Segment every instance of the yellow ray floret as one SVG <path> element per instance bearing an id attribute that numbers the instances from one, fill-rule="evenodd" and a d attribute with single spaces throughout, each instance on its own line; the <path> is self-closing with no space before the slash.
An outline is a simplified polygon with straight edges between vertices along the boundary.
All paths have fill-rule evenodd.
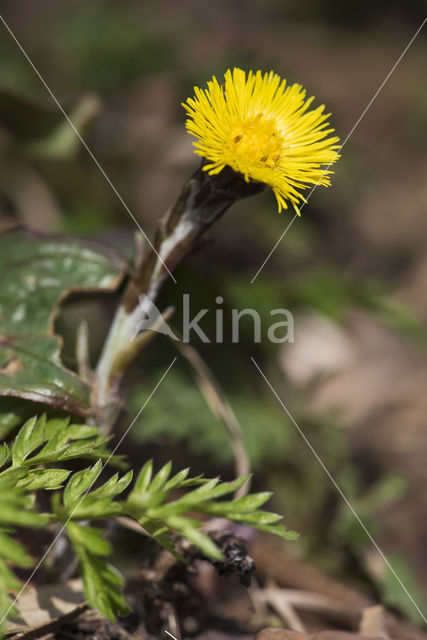
<path id="1" fill-rule="evenodd" d="M 187 112 L 186 128 L 197 140 L 194 144 L 197 154 L 207 159 L 203 169 L 212 175 L 221 172 L 226 166 L 243 175 L 246 181 L 253 180 L 271 187 L 277 199 L 279 211 L 288 208 L 289 200 L 299 215 L 298 203 L 305 200 L 300 191 L 312 185 L 329 185 L 330 165 L 338 159 L 339 138 L 329 136 L 334 130 L 329 127 L 323 105 L 309 110 L 313 98 L 306 99 L 306 93 L 300 84 L 286 85 L 286 81 L 273 72 L 263 74 L 259 71 L 246 74 L 243 70 L 236 68 L 226 72 L 223 86 L 213 76 L 205 91 L 195 87 L 195 96 L 183 104 Z"/>

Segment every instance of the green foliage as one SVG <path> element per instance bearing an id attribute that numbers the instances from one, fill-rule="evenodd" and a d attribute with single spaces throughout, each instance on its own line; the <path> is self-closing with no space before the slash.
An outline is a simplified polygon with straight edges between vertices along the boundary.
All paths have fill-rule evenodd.
<path id="1" fill-rule="evenodd" d="M 64 508 L 68 518 L 76 520 L 103 518 L 121 514 L 122 510 L 121 505 L 113 500 L 115 497 L 127 488 L 132 479 L 132 472 L 128 472 L 120 480 L 117 473 L 102 485 L 91 491 L 102 470 L 101 461 L 98 461 L 94 466 L 74 474 L 66 485 L 63 496 L 63 500 Z"/>
<path id="2" fill-rule="evenodd" d="M 173 442 L 182 441 L 192 453 L 207 455 L 217 463 L 229 463 L 233 455 L 228 436 L 222 423 L 213 415 L 200 390 L 191 379 L 175 366 L 162 383 L 157 392 L 133 427 L 132 436 L 136 440 L 143 443 L 166 437 Z M 282 463 L 287 454 L 291 455 L 294 429 L 287 417 L 282 411 L 270 402 L 268 397 L 260 392 L 255 395 L 232 389 L 229 393 L 231 405 L 240 423 L 253 468 L 257 468 L 266 461 Z M 140 390 L 135 390 L 130 397 L 130 404 L 136 411 L 142 404 L 145 397 Z M 173 420 L 168 418 L 173 415 Z"/>
<path id="3" fill-rule="evenodd" d="M 189 540 L 202 550 L 205 555 L 214 559 L 221 559 L 221 554 L 209 537 L 200 530 L 202 521 L 188 517 L 186 513 L 215 515 L 265 531 L 269 531 L 288 540 L 295 539 L 297 534 L 286 530 L 283 526 L 275 524 L 282 516 L 258 510 L 270 497 L 270 493 L 260 493 L 230 501 L 219 501 L 218 498 L 231 494 L 241 487 L 249 478 L 244 477 L 228 483 L 221 483 L 218 478 L 206 480 L 202 477 L 188 478 L 188 468 L 170 478 L 172 466 L 170 462 L 163 466 L 153 478 L 152 475 L 152 462 L 148 461 L 143 467 L 128 498 L 126 507 L 131 515 L 161 544 L 173 552 L 171 537 L 175 532 Z M 170 492 L 196 485 L 193 490 L 174 500 L 167 502 Z"/>
<path id="4" fill-rule="evenodd" d="M 100 611 L 104 616 L 113 621 L 116 614 L 125 615 L 129 613 L 129 608 L 120 592 L 123 582 L 123 578 L 115 568 L 106 562 L 104 558 L 112 554 L 111 544 L 102 537 L 103 533 L 101 529 L 80 525 L 74 522 L 67 522 L 66 531 L 79 561 L 86 596 L 89 604 Z"/>
<path id="5" fill-rule="evenodd" d="M 182 536 L 201 550 L 208 557 L 219 561 L 223 555 L 202 528 L 202 516 L 219 516 L 264 531 L 273 533 L 287 540 L 294 540 L 297 535 L 278 524 L 281 516 L 259 509 L 271 497 L 267 491 L 236 499 L 225 499 L 247 482 L 247 477 L 225 484 L 217 478 L 189 477 L 189 470 L 185 469 L 173 475 L 171 461 L 154 474 L 151 460 L 144 465 L 127 496 L 122 497 L 132 482 L 132 471 L 121 476 L 116 472 L 101 483 L 100 479 L 106 463 L 121 463 L 121 459 L 110 455 L 104 437 L 96 427 L 71 423 L 68 419 L 48 419 L 44 416 L 30 418 L 19 430 L 10 446 L 6 442 L 0 446 L 0 610 L 2 616 L 13 613 L 10 591 L 18 589 L 20 584 L 9 565 L 17 567 L 31 567 L 34 563 L 22 544 L 11 537 L 15 528 L 37 528 L 56 523 L 62 523 L 78 559 L 86 596 L 90 605 L 112 620 L 115 614 L 125 615 L 129 609 L 121 593 L 123 578 L 107 560 L 112 554 L 112 546 L 103 536 L 102 529 L 87 525 L 87 521 L 126 516 L 136 519 L 156 541 L 177 556 L 181 557 L 175 546 L 175 536 Z M 35 493 L 40 490 L 53 492 L 50 513 L 40 513 Z M 65 466 L 70 459 L 96 459 L 93 465 L 73 473 Z"/>
<path id="6" fill-rule="evenodd" d="M 0 475 L 0 622 L 7 616 L 14 615 L 13 598 L 10 591 L 20 589 L 21 583 L 12 570 L 10 564 L 20 568 L 27 568 L 32 566 L 33 562 L 23 545 L 13 539 L 12 535 L 15 531 L 15 527 L 22 527 L 37 528 L 46 526 L 49 518 L 42 514 L 37 513 L 32 499 L 19 484 L 25 474 L 25 470 L 15 469 L 8 472 L 3 471 Z M 1 468 L 6 462 L 9 455 L 7 445 L 3 445 L 0 451 Z M 2 623 L 0 623 L 0 636 L 2 631 Z"/>
<path id="7" fill-rule="evenodd" d="M 110 455 L 106 440 L 97 427 L 73 423 L 67 417 L 25 417 L 23 399 L 85 416 L 91 407 L 90 386 L 72 371 L 65 368 L 59 357 L 60 341 L 52 332 L 58 302 L 71 292 L 87 289 L 113 290 L 119 282 L 126 264 L 114 254 L 90 245 L 54 237 L 45 237 L 15 227 L 0 235 L 0 397 L 0 436 L 7 437 L 22 424 L 11 441 L 0 446 L 0 613 L 12 613 L 10 592 L 20 587 L 12 569 L 32 566 L 33 562 L 22 543 L 11 536 L 20 535 L 15 529 L 31 529 L 62 523 L 78 559 L 88 602 L 111 620 L 116 613 L 125 613 L 128 609 L 120 591 L 124 580 L 107 561 L 112 552 L 111 544 L 103 538 L 102 529 L 87 525 L 88 521 L 125 516 L 135 518 L 154 539 L 177 556 L 176 537 L 183 536 L 210 558 L 220 559 L 222 554 L 202 528 L 203 517 L 218 516 L 290 539 L 296 536 L 278 524 L 280 516 L 259 509 L 270 497 L 267 492 L 236 500 L 230 497 L 248 478 L 243 478 L 230 483 L 221 483 L 218 479 L 190 478 L 188 468 L 171 476 L 172 464 L 168 463 L 153 476 L 151 461 L 145 465 L 131 488 L 132 472 L 112 475 L 100 481 L 105 465 L 123 466 L 123 459 Z M 50 511 L 41 512 L 38 494 L 48 490 L 52 495 Z M 92 466 L 72 472 L 68 464 L 90 459 Z"/>
<path id="8" fill-rule="evenodd" d="M 62 488 L 71 471 L 63 468 L 51 467 L 50 464 L 63 465 L 67 460 L 86 458 L 91 459 L 106 458 L 110 455 L 103 437 L 97 428 L 83 425 L 71 424 L 69 419 L 54 419 L 48 420 L 43 416 L 30 418 L 19 430 L 11 445 L 4 443 L 0 446 L 0 618 L 13 614 L 11 591 L 19 588 L 21 583 L 14 574 L 11 566 L 26 568 L 33 566 L 33 561 L 21 544 L 12 537 L 16 528 L 41 528 L 56 520 L 53 514 L 38 513 L 35 492 L 41 489 L 50 491 Z M 113 458 L 117 462 L 121 461 L 117 458 Z"/>
<path id="9" fill-rule="evenodd" d="M 90 407 L 90 387 L 73 372 L 65 368 L 60 359 L 60 339 L 52 333 L 52 325 L 58 301 L 72 291 L 89 289 L 110 290 L 117 286 L 120 275 L 125 268 L 125 262 L 113 252 L 87 244 L 57 237 L 47 237 L 18 228 L 13 228 L 0 234 L 0 396 L 15 397 L 39 402 L 85 416 Z"/>

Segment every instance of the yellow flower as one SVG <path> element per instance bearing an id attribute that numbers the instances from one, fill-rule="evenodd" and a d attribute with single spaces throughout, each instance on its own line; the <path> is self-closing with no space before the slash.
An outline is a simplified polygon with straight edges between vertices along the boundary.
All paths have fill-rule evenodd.
<path id="1" fill-rule="evenodd" d="M 327 119 L 330 114 L 325 114 L 323 105 L 309 111 L 313 98 L 306 99 L 306 91 L 298 84 L 286 86 L 286 82 L 273 72 L 263 74 L 259 71 L 246 74 L 243 70 L 237 68 L 226 71 L 224 84 L 220 85 L 214 76 L 205 91 L 195 87 L 195 98 L 190 98 L 183 105 L 187 112 L 186 128 L 198 140 L 194 144 L 197 154 L 205 158 L 207 162 L 202 168 L 210 174 L 218 174 L 227 166 L 244 176 L 246 181 L 256 181 L 271 187 L 277 199 L 279 211 L 288 208 L 287 200 L 291 202 L 299 215 L 298 204 L 300 200 L 306 201 L 300 192 L 312 185 L 329 185 L 330 165 L 338 159 L 339 137 L 328 137 L 334 130 L 328 127 Z"/>

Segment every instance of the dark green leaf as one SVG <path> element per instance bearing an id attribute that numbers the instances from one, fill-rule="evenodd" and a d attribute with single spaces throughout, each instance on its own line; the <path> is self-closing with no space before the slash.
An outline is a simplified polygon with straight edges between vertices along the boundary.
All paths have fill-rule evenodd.
<path id="1" fill-rule="evenodd" d="M 46 237 L 15 227 L 0 234 L 0 395 L 13 396 L 47 404 L 84 415 L 90 408 L 90 389 L 78 376 L 64 367 L 60 359 L 60 344 L 58 338 L 52 335 L 52 322 L 59 299 L 63 299 L 71 290 L 98 289 L 114 289 L 118 284 L 126 264 L 113 252 L 67 238 Z"/>

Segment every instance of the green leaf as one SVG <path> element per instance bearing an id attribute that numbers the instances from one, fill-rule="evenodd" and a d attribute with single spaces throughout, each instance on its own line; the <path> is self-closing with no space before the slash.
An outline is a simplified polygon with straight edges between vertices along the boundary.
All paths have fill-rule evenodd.
<path id="1" fill-rule="evenodd" d="M 46 526 L 50 521 L 50 517 L 46 514 L 40 514 L 30 510 L 32 504 L 28 501 L 20 506 L 16 503 L 3 501 L 2 500 L 0 503 L 1 514 L 0 512 L 0 521 L 3 523 L 21 527 L 40 528 Z"/>
<path id="2" fill-rule="evenodd" d="M 251 494 L 229 502 L 221 502 L 213 504 L 209 503 L 206 507 L 206 513 L 216 513 L 219 509 L 223 513 L 228 510 L 234 514 L 251 514 L 257 510 L 261 506 L 272 496 L 271 492 L 260 492 L 262 493 Z"/>
<path id="3" fill-rule="evenodd" d="M 189 467 L 187 467 L 175 475 L 166 483 L 164 487 L 165 491 L 169 491 L 173 489 L 179 488 L 184 485 L 186 479 L 190 470 Z"/>
<path id="4" fill-rule="evenodd" d="M 13 604 L 13 599 L 9 592 L 11 590 L 16 590 L 20 588 L 21 584 L 6 562 L 0 557 L 0 638 L 4 630 L 3 624 L 6 617 L 12 617 L 16 615 L 16 610 Z"/>
<path id="5" fill-rule="evenodd" d="M 22 475 L 19 469 L 0 476 L 0 523 L 7 525 L 27 527 L 43 527 L 51 520 L 48 514 L 40 514 L 36 512 L 33 502 L 29 496 L 25 495 L 24 490 L 16 486 L 18 477 Z"/>
<path id="6" fill-rule="evenodd" d="M 88 528 L 69 522 L 66 527 L 71 543 L 79 560 L 85 593 L 89 604 L 100 611 L 104 616 L 113 621 L 116 614 L 127 615 L 130 610 L 121 593 L 121 588 L 124 580 L 118 571 L 99 556 L 107 555 L 111 550 L 110 546 L 101 536 L 101 532 L 94 528 Z"/>
<path id="7" fill-rule="evenodd" d="M 262 492 L 227 501 L 217 499 L 238 490 L 248 479 L 248 475 L 231 482 L 220 482 L 218 478 L 208 480 L 200 477 L 188 478 L 188 469 L 183 470 L 167 481 L 171 472 L 171 466 L 168 462 L 155 476 L 151 483 L 152 471 L 151 461 L 144 466 L 138 477 L 133 490 L 122 506 L 122 513 L 126 513 L 137 520 L 153 538 L 166 548 L 176 555 L 171 538 L 173 533 L 177 533 L 189 540 L 211 558 L 219 559 L 223 556 L 210 538 L 200 530 L 202 522 L 186 515 L 190 512 L 214 515 L 272 533 L 288 540 L 294 540 L 298 534 L 288 531 L 281 525 L 274 524 L 282 518 L 277 514 L 258 510 L 271 496 L 271 492 Z M 193 483 L 200 486 L 172 501 L 168 501 L 170 491 L 178 487 L 191 486 Z"/>
<path id="8" fill-rule="evenodd" d="M 123 492 L 127 488 L 131 481 L 134 473 L 131 470 L 120 479 L 117 473 L 112 476 L 106 483 L 93 491 L 90 495 L 91 499 L 97 500 L 103 498 L 113 497 Z"/>
<path id="9" fill-rule="evenodd" d="M 73 475 L 68 482 L 64 491 L 63 497 L 64 505 L 70 508 L 75 506 L 86 491 L 90 490 L 100 474 L 102 469 L 102 463 L 100 459 L 96 464 L 88 468 L 78 472 Z"/>
<path id="10" fill-rule="evenodd" d="M 266 524 L 252 524 L 252 526 L 258 530 L 275 535 L 287 541 L 294 541 L 299 538 L 299 534 L 295 531 L 287 530 L 283 525 L 279 525 L 273 524 L 272 525 Z"/>
<path id="11" fill-rule="evenodd" d="M 134 493 L 144 493 L 148 490 L 151 480 L 153 468 L 153 464 L 152 460 L 148 460 L 145 464 L 139 474 L 135 483 L 134 489 Z"/>
<path id="12" fill-rule="evenodd" d="M 9 446 L 5 443 L 2 445 L 0 445 L 0 468 L 3 467 L 8 460 L 10 455 Z"/>
<path id="13" fill-rule="evenodd" d="M 12 431 L 35 413 L 34 408 L 30 403 L 25 403 L 15 398 L 0 397 L 0 441 L 6 440 Z"/>
<path id="14" fill-rule="evenodd" d="M 32 558 L 27 553 L 23 545 L 12 539 L 8 534 L 1 530 L 0 531 L 0 556 L 10 561 L 17 566 L 24 568 L 32 567 L 34 563 Z"/>
<path id="15" fill-rule="evenodd" d="M 172 467 L 172 463 L 170 461 L 164 465 L 155 476 L 152 481 L 150 487 L 150 492 L 155 493 L 159 492 L 164 486 L 170 475 Z"/>
<path id="16" fill-rule="evenodd" d="M 67 533 L 72 537 L 76 544 L 79 544 L 83 546 L 92 554 L 100 556 L 110 556 L 112 552 L 112 548 L 110 542 L 104 539 L 102 530 L 94 527 L 83 526 L 73 522 L 69 522 L 67 525 Z"/>
<path id="17" fill-rule="evenodd" d="M 256 511 L 252 513 L 247 513 L 231 512 L 224 511 L 224 513 L 229 513 L 225 517 L 230 517 L 232 520 L 243 523 L 251 525 L 269 525 L 274 523 L 282 519 L 281 515 L 269 512 L 260 511 Z"/>
<path id="18" fill-rule="evenodd" d="M 68 238 L 42 236 L 20 228 L 5 230 L 0 236 L 0 396 L 14 396 L 68 410 L 84 416 L 90 409 L 90 388 L 73 372 L 64 367 L 60 359 L 60 343 L 58 338 L 52 334 L 52 322 L 57 310 L 57 303 L 71 292 L 88 289 L 110 290 L 116 288 L 127 264 L 112 251 Z"/>
<path id="19" fill-rule="evenodd" d="M 0 596 L 8 590 L 16 590 L 21 587 L 21 583 L 19 579 L 15 575 L 8 565 L 0 558 L 0 586 L 2 582 L 5 588 L 3 589 L 0 588 Z"/>
<path id="20" fill-rule="evenodd" d="M 119 479 L 118 474 L 113 475 L 108 481 L 99 487 L 89 492 L 80 499 L 69 515 L 75 520 L 92 519 L 107 517 L 121 514 L 123 510 L 123 504 L 119 502 L 114 501 L 114 498 L 125 490 L 131 481 L 133 472 L 129 472 Z M 64 505 L 69 506 L 65 502 L 64 497 Z"/>
<path id="21" fill-rule="evenodd" d="M 84 425 L 69 425 L 69 419 L 53 419 L 46 422 L 44 418 L 37 421 L 35 417 L 27 422 L 18 433 L 15 439 L 12 450 L 15 468 L 19 465 L 29 467 L 44 464 L 54 463 L 75 458 L 83 458 L 108 460 L 109 464 L 121 467 L 125 466 L 120 456 L 112 456 L 106 446 L 106 439 L 96 427 Z M 39 450 L 33 455 L 34 450 Z M 55 488 L 53 486 L 44 488 Z"/>
<path id="22" fill-rule="evenodd" d="M 196 494 L 196 491 L 199 495 L 208 494 L 210 499 L 216 499 L 230 493 L 233 493 L 243 486 L 248 480 L 250 476 L 246 475 L 231 482 L 219 482 L 219 479 L 215 479 L 216 481 L 216 485 L 214 489 L 211 489 L 208 483 L 204 484 L 200 488 L 195 490 L 192 494 Z"/>
<path id="23" fill-rule="evenodd" d="M 94 519 L 104 518 L 114 516 L 121 515 L 123 511 L 122 506 L 119 502 L 115 502 L 108 498 L 96 501 L 92 501 L 89 494 L 87 496 L 83 497 L 76 507 L 70 512 L 70 516 L 75 520 Z"/>
<path id="24" fill-rule="evenodd" d="M 222 560 L 224 556 L 212 540 L 198 528 L 202 524 L 198 522 L 196 524 L 188 518 L 174 517 L 170 519 L 170 527 L 181 532 L 184 537 L 200 549 L 206 556 L 215 560 Z"/>
<path id="25" fill-rule="evenodd" d="M 70 470 L 56 469 L 36 469 L 28 472 L 25 478 L 21 479 L 16 486 L 25 488 L 28 491 L 34 491 L 42 489 L 47 490 L 55 490 L 61 488 L 71 472 Z"/>
<path id="26" fill-rule="evenodd" d="M 99 431 L 98 427 L 85 425 L 76 424 L 72 424 L 67 426 L 67 435 L 70 440 L 82 440 L 96 436 L 99 436 Z"/>
<path id="27" fill-rule="evenodd" d="M 28 420 L 20 430 L 14 440 L 12 447 L 12 462 L 13 466 L 20 466 L 29 455 L 33 451 L 39 446 L 41 445 L 45 438 L 45 426 L 46 420 L 45 416 L 38 420 L 36 415 Z"/>

